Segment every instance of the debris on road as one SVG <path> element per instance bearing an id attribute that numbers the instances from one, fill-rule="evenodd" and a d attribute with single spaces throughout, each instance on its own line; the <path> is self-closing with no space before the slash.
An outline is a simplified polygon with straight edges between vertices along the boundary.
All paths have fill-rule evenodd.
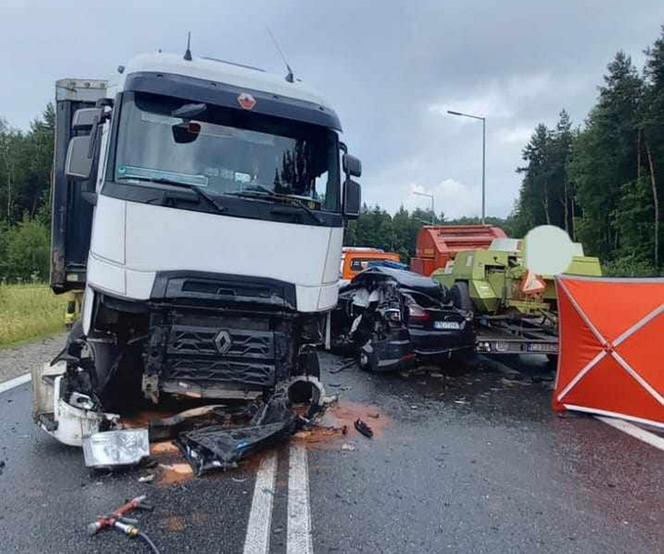
<path id="1" fill-rule="evenodd" d="M 344 370 L 353 366 L 357 363 L 355 359 L 351 359 L 350 361 L 347 361 L 339 366 L 328 371 L 330 374 L 334 374 L 339 373 Z"/>
<path id="2" fill-rule="evenodd" d="M 86 467 L 101 468 L 136 465 L 149 456 L 149 441 L 147 429 L 122 429 L 95 433 L 83 438 L 83 449 Z"/>
<path id="3" fill-rule="evenodd" d="M 353 444 L 349 443 L 345 443 L 341 446 L 341 450 L 344 451 L 355 451 L 356 449 L 356 448 Z"/>
<path id="4" fill-rule="evenodd" d="M 323 388 L 318 380 L 309 379 L 305 381 L 300 380 L 300 384 L 307 383 L 310 391 L 307 395 L 302 387 L 297 389 L 298 399 L 308 397 L 310 404 L 304 417 L 292 409 L 290 400 L 294 394 L 292 387 L 282 389 L 272 395 L 268 402 L 264 403 L 245 426 L 230 428 L 226 425 L 211 425 L 200 427 L 180 434 L 175 441 L 197 476 L 201 475 L 210 470 L 225 470 L 235 468 L 239 461 L 279 441 L 284 440 L 293 435 L 311 422 L 324 406 L 336 402 L 336 397 L 325 397 Z"/>
<path id="5" fill-rule="evenodd" d="M 154 507 L 145 503 L 146 495 L 141 495 L 127 502 L 109 515 L 99 517 L 96 521 L 88 525 L 87 529 L 88 533 L 93 536 L 102 531 L 108 529 L 114 529 L 124 534 L 130 538 L 139 538 L 148 545 L 153 553 L 159 554 L 159 550 L 147 534 L 138 527 L 136 519 L 125 517 L 130 513 L 139 510 L 153 511 Z"/>
<path id="6" fill-rule="evenodd" d="M 139 477 L 138 482 L 143 483 L 150 483 L 154 481 L 155 475 L 153 474 L 149 474 L 144 476 Z"/>
<path id="7" fill-rule="evenodd" d="M 360 419 L 354 421 L 354 426 L 357 431 L 364 436 L 370 439 L 373 438 L 373 431 L 370 426 L 368 426 L 365 422 Z"/>

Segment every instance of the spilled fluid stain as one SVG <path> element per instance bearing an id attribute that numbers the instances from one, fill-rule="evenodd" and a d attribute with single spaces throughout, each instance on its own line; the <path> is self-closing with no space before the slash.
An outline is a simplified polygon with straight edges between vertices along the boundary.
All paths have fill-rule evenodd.
<path id="1" fill-rule="evenodd" d="M 193 479 L 194 475 L 193 471 L 190 465 L 185 462 L 179 449 L 172 441 L 151 443 L 150 450 L 151 457 L 159 463 L 156 469 L 157 478 L 155 483 L 160 486 L 166 486 L 183 484 Z"/>
<path id="2" fill-rule="evenodd" d="M 347 401 L 340 401 L 328 408 L 315 426 L 296 434 L 294 439 L 304 442 L 312 448 L 338 448 L 340 441 L 357 438 L 368 440 L 355 429 L 354 422 L 358 419 L 362 420 L 374 431 L 373 439 L 381 439 L 392 420 L 380 410 L 377 406 Z"/>
<path id="3" fill-rule="evenodd" d="M 184 531 L 186 527 L 185 520 L 182 516 L 170 516 L 166 518 L 164 527 L 170 532 L 175 532 L 179 533 Z"/>
<path id="4" fill-rule="evenodd" d="M 178 412 L 171 410 L 167 411 L 149 410 L 142 410 L 144 411 L 137 412 L 127 416 L 122 416 L 122 424 L 128 428 L 148 428 L 153 422 L 176 415 Z"/>
<path id="5" fill-rule="evenodd" d="M 190 465 L 186 463 L 164 464 L 160 464 L 160 474 L 157 481 L 157 485 L 164 486 L 177 485 L 185 483 L 193 479 L 194 475 L 193 471 Z"/>
<path id="6" fill-rule="evenodd" d="M 373 440 L 380 440 L 392 422 L 391 418 L 375 405 L 344 401 L 339 401 L 326 409 L 315 425 L 297 433 L 289 440 L 305 443 L 311 449 L 338 449 L 343 442 L 349 440 L 369 440 L 355 429 L 354 422 L 361 418 L 373 431 Z M 151 444 L 151 457 L 158 462 L 156 484 L 164 487 L 184 484 L 195 478 L 192 468 L 184 459 L 179 449 L 173 441 L 164 441 Z M 225 471 L 211 472 L 204 477 L 213 479 L 238 477 L 238 472 L 255 472 L 269 449 L 239 462 L 238 468 Z"/>

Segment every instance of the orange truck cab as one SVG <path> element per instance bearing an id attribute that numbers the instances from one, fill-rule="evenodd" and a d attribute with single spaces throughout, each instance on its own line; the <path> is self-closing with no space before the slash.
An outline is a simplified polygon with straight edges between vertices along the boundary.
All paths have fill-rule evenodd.
<path id="1" fill-rule="evenodd" d="M 355 247 L 344 247 L 342 251 L 340 274 L 340 284 L 345 284 L 351 280 L 355 275 L 368 268 L 370 262 L 381 261 L 390 261 L 399 263 L 401 261 L 399 254 L 392 252 L 386 252 L 380 249 L 375 248 Z"/>

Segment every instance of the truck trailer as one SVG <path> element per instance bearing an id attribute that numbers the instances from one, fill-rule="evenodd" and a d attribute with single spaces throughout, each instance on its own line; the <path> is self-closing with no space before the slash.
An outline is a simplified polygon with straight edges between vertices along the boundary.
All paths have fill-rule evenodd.
<path id="1" fill-rule="evenodd" d="M 212 401 L 261 399 L 301 378 L 317 380 L 319 371 L 315 349 L 323 340 L 326 317 L 336 304 L 344 222 L 359 215 L 361 165 L 340 140 L 341 124 L 333 108 L 317 93 L 289 75 L 285 79 L 248 66 L 191 55 L 188 49 L 184 56 L 164 53 L 138 55 L 108 79 L 61 79 L 56 84 L 56 134 L 52 189 L 53 231 L 51 286 L 56 293 L 83 291 L 82 319 L 73 327 L 63 353 L 33 375 L 36 419 L 39 425 L 64 443 L 80 445 L 83 435 L 112 428 L 121 415 L 139 406 L 158 404 L 167 399 L 191 397 Z"/>

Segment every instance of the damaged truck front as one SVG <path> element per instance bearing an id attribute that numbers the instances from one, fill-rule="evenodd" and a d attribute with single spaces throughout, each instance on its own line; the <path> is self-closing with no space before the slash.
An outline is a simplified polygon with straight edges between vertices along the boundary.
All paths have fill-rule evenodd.
<path id="1" fill-rule="evenodd" d="M 56 84 L 57 116 L 53 192 L 52 288 L 59 293 L 78 289 L 85 292 L 81 320 L 74 326 L 62 354 L 34 374 L 35 416 L 40 426 L 64 443 L 78 445 L 91 433 L 115 428 L 123 415 L 138 408 L 187 397 L 216 401 L 264 399 L 293 380 L 318 377 L 318 361 L 314 348 L 323 340 L 326 318 L 336 304 L 338 271 L 344 220 L 359 215 L 360 186 L 350 178 L 361 174 L 360 161 L 349 155 L 338 137 L 341 127 L 336 114 L 324 100 L 304 85 L 250 68 L 211 59 L 161 54 L 137 56 L 109 82 L 65 79 Z"/>

